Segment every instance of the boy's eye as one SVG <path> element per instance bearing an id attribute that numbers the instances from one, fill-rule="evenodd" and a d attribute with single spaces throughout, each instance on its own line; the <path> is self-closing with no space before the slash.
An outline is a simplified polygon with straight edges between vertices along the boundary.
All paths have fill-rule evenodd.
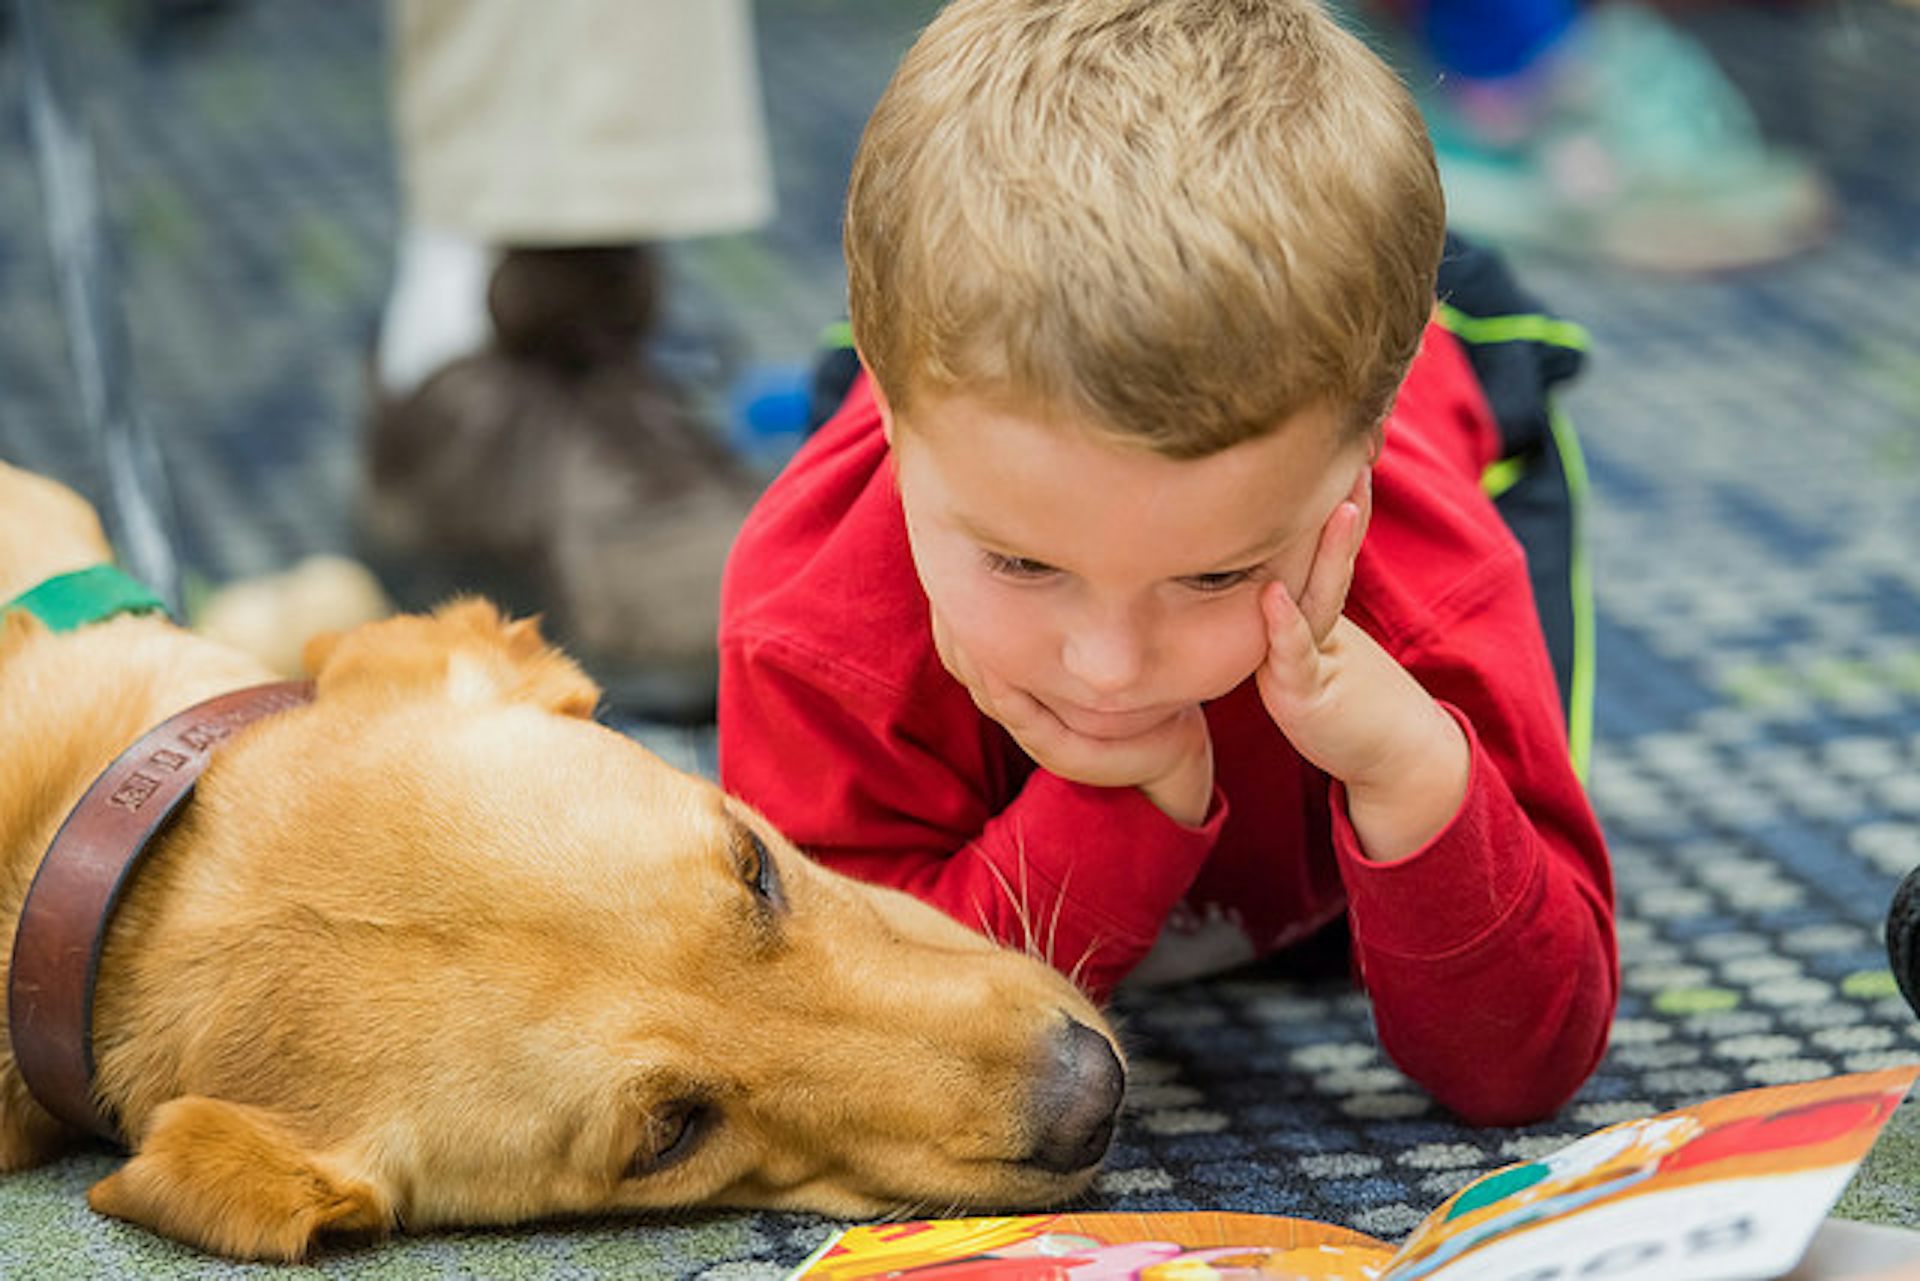
<path id="1" fill-rule="evenodd" d="M 1194 590 L 1205 593 L 1214 593 L 1228 590 L 1249 580 L 1255 572 L 1251 569 L 1214 572 L 1187 576 L 1179 581 Z"/>
<path id="2" fill-rule="evenodd" d="M 1057 572 L 1053 567 L 1041 562 L 1024 557 L 1008 556 L 990 551 L 983 551 L 984 562 L 990 573 L 1011 578 L 1029 580 L 1045 578 Z"/>

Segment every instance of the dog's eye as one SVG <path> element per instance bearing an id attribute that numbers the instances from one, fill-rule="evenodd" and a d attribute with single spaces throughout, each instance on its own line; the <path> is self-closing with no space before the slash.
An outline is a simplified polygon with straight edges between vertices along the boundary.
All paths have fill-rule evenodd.
<path id="1" fill-rule="evenodd" d="M 778 907 L 784 905 L 777 865 L 763 839 L 750 828 L 745 830 L 749 854 L 744 871 L 746 878 L 758 897 L 771 906 Z"/>
<path id="2" fill-rule="evenodd" d="M 625 1172 L 626 1178 L 637 1178 L 659 1173 L 691 1155 L 712 1127 L 716 1114 L 711 1105 L 696 1099 L 685 1099 L 666 1105 L 651 1117 L 640 1148 L 635 1152 Z"/>

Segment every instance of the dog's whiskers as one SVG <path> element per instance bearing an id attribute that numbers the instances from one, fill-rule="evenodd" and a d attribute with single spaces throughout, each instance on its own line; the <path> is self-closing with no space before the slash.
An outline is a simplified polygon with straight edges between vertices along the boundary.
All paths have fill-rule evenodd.
<path id="1" fill-rule="evenodd" d="M 1056 966 L 1055 954 L 1058 938 L 1058 932 L 1065 901 L 1069 890 L 1073 868 L 1070 864 L 1062 880 L 1059 892 L 1055 899 L 1048 931 L 1044 957 L 1042 959 L 1050 966 Z"/>
<path id="2" fill-rule="evenodd" d="M 1020 912 L 1022 917 L 1025 940 L 1024 950 L 1028 956 L 1045 962 L 1047 958 L 1038 950 L 1038 940 L 1034 926 L 1034 913 L 1032 903 L 1032 890 L 1029 881 L 1030 865 L 1027 860 L 1023 841 L 1016 844 L 1016 856 L 1020 870 L 1021 898 Z"/>
<path id="3" fill-rule="evenodd" d="M 985 932 L 1011 947 L 1017 947 L 1031 958 L 1043 961 L 1047 959 L 1038 953 L 1035 946 L 1031 912 L 1027 896 L 1026 863 L 1023 844 L 1016 841 L 1016 849 L 1021 875 L 1021 888 L 1017 894 L 1003 871 L 992 862 L 987 865 L 1011 909 L 1018 928 L 1015 932 L 1003 932 L 988 927 Z M 1019 938 L 1008 937 L 1008 933 L 1018 933 Z M 982 911 L 983 923 L 987 915 Z"/>
<path id="4" fill-rule="evenodd" d="M 1077 987 L 1084 989 L 1082 978 L 1084 970 L 1098 949 L 1100 942 L 1099 938 L 1090 939 L 1085 949 L 1065 976 Z"/>

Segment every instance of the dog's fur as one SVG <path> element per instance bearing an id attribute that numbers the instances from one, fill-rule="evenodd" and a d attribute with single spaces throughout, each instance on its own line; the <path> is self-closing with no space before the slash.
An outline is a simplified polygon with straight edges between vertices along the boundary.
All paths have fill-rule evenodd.
<path id="1" fill-rule="evenodd" d="M 1121 1084 L 1107 1023 L 1064 979 L 1035 959 L 996 947 L 920 902 L 815 867 L 746 807 L 589 719 L 599 691 L 571 661 L 483 602 L 469 601 L 316 639 L 307 649 L 318 698 L 246 729 L 218 750 L 182 818 L 156 843 L 116 913 L 103 956 L 94 1011 L 98 1098 L 131 1139 L 131 1159 L 90 1191 L 94 1208 L 232 1257 L 299 1258 L 322 1233 L 501 1222 L 606 1210 L 703 1204 L 811 1209 L 842 1215 L 1049 1203 L 1083 1189 L 1106 1143 Z M 8 956 L 24 892 L 55 829 L 91 779 L 146 729 L 198 700 L 273 676 L 263 665 L 148 614 L 56 635 L 18 611 L 0 621 L 0 963 Z M 0 603 L 49 577 L 109 556 L 91 507 L 61 485 L 0 464 Z M 0 1036 L 0 1172 L 51 1160 L 75 1137 L 29 1097 Z"/>

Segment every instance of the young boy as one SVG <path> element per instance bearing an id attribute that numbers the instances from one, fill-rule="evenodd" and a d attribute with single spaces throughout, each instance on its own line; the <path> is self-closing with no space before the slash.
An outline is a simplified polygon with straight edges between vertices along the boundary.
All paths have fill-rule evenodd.
<path id="1" fill-rule="evenodd" d="M 1390 71 L 1307 0 L 960 0 L 944 10 L 907 55 L 867 126 L 851 178 L 845 232 L 854 338 L 867 375 L 761 500 L 732 554 L 722 600 L 721 778 L 829 866 L 910 892 L 1003 941 L 1040 952 L 1099 994 L 1127 975 L 1168 980 L 1285 948 L 1345 916 L 1385 1051 L 1442 1103 L 1481 1124 L 1544 1116 L 1578 1088 L 1602 1053 L 1617 991 L 1609 869 L 1602 839 L 1569 759 L 1565 725 L 1522 554 L 1478 484 L 1501 444 L 1458 342 L 1430 324 L 1444 215 L 1430 147 L 1416 111 Z"/>

